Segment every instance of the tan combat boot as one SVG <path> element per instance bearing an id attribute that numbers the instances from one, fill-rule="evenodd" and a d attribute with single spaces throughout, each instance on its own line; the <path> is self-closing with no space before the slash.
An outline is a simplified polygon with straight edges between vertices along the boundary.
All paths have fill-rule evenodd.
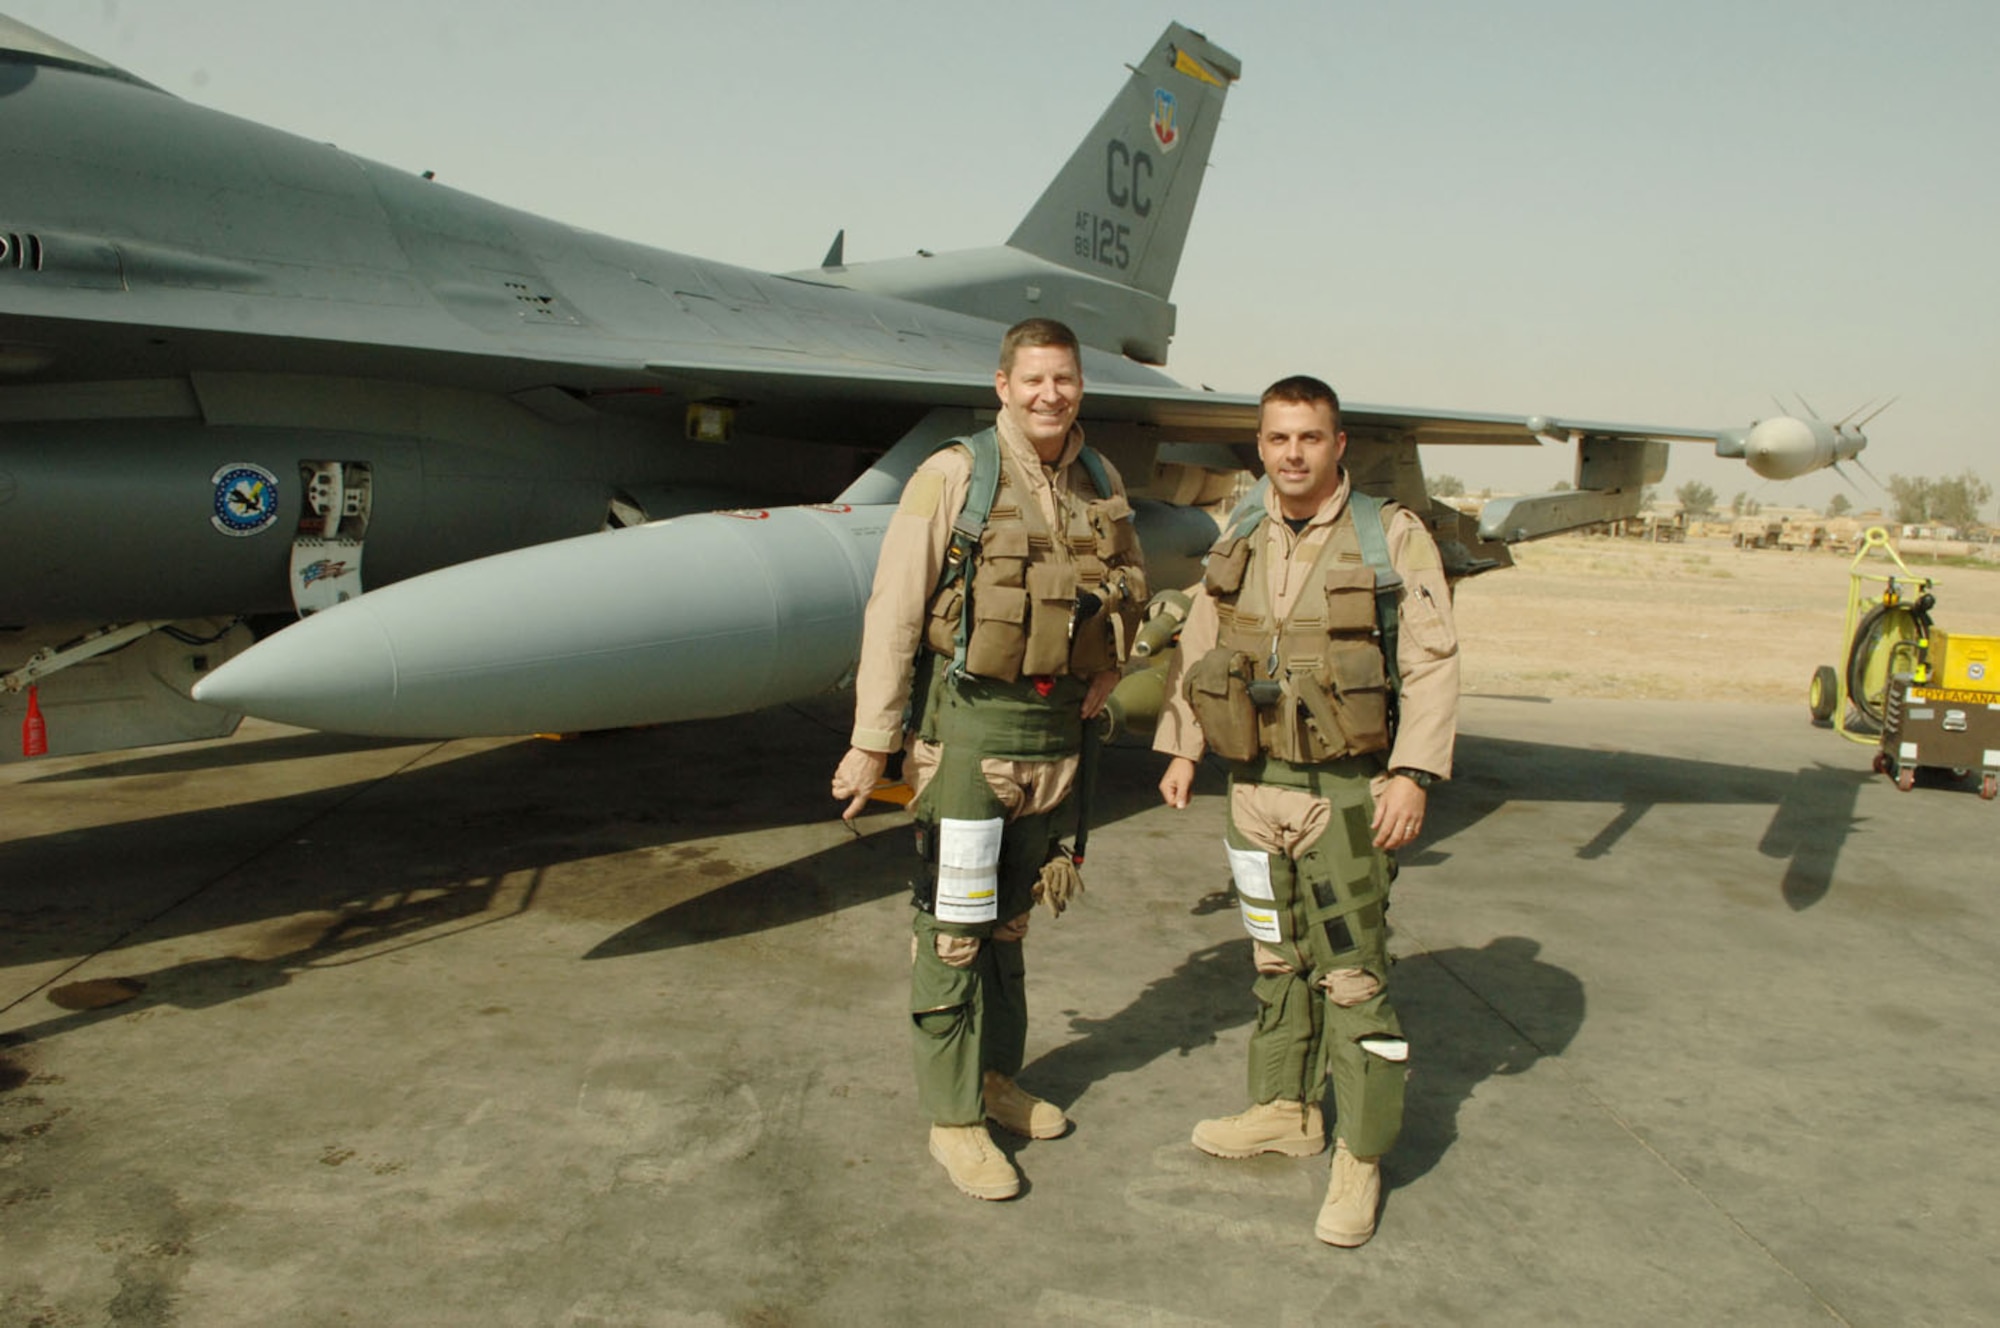
<path id="1" fill-rule="evenodd" d="M 989 1069 L 982 1074 L 985 1116 L 1015 1135 L 1032 1139 L 1052 1139 L 1062 1136 L 1070 1128 L 1070 1121 L 1060 1108 L 1027 1092 L 1012 1079 Z"/>
<path id="2" fill-rule="evenodd" d="M 1328 1193 L 1315 1225 L 1315 1235 L 1323 1242 L 1340 1247 L 1357 1247 L 1367 1242 L 1374 1234 L 1380 1198 L 1380 1178 L 1379 1159 L 1360 1159 L 1350 1153 L 1344 1140 L 1336 1140 Z"/>
<path id="3" fill-rule="evenodd" d="M 1020 1176 L 1006 1157 L 993 1143 L 983 1122 L 965 1126 L 932 1125 L 929 1144 L 930 1155 L 944 1166 L 954 1186 L 969 1196 L 986 1200 L 1000 1200 L 1014 1197 L 1020 1190 Z"/>
<path id="4" fill-rule="evenodd" d="M 1325 1133 L 1320 1104 L 1277 1099 L 1232 1116 L 1202 1120 L 1195 1126 L 1191 1141 L 1199 1149 L 1214 1156 L 1232 1159 L 1245 1158 L 1268 1152 L 1300 1157 L 1316 1155 L 1325 1148 Z"/>

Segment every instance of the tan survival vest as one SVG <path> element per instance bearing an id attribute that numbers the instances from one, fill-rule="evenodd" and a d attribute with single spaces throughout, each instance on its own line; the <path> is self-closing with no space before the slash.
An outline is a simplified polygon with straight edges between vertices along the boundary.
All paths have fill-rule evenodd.
<path id="1" fill-rule="evenodd" d="M 928 608 L 925 643 L 967 674 L 1011 683 L 1023 677 L 1089 676 L 1122 665 L 1148 599 L 1129 500 L 1111 491 L 1106 471 L 1096 457 L 1078 467 L 1101 495 L 1094 499 L 1056 489 L 1063 529 L 1050 531 L 1041 509 L 992 429 L 954 442 L 973 452 L 975 472 L 997 460 L 997 485 L 983 527 L 961 520 L 941 583 Z"/>
<path id="2" fill-rule="evenodd" d="M 1386 750 L 1392 739 L 1393 681 L 1385 657 L 1377 595 L 1392 596 L 1401 583 L 1393 568 L 1376 569 L 1365 556 L 1351 504 L 1328 528 L 1289 619 L 1274 622 L 1265 561 L 1267 538 L 1261 522 L 1223 537 L 1209 554 L 1204 582 L 1218 612 L 1218 646 L 1187 670 L 1185 690 L 1209 749 L 1230 762 L 1251 762 L 1265 755 L 1298 766 Z"/>

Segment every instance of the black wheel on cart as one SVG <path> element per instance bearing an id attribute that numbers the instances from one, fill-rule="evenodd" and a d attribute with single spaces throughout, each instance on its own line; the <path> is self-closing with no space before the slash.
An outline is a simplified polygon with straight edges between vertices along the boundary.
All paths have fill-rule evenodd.
<path id="1" fill-rule="evenodd" d="M 1887 753 L 1878 750 L 1873 757 L 1872 768 L 1875 774 L 1890 774 L 1894 765 Z"/>
<path id="2" fill-rule="evenodd" d="M 1838 674 L 1832 666 L 1822 665 L 1815 669 L 1810 682 L 1808 698 L 1810 715 L 1814 724 L 1823 727 L 1829 725 L 1838 701 Z"/>

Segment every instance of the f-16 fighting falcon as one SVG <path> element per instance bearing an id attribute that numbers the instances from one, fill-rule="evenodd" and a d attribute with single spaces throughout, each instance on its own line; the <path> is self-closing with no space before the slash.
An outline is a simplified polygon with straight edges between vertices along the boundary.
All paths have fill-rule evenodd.
<path id="1" fill-rule="evenodd" d="M 1256 398 L 1185 389 L 1163 373 L 1176 316 L 1170 293 L 1238 60 L 1197 32 L 1172 24 L 1148 47 L 1108 106 L 1001 246 L 857 263 L 838 236 L 817 266 L 776 276 L 637 245 L 490 203 L 432 180 L 190 103 L 59 39 L 0 19 L 0 724 L 18 725 L 34 705 L 38 751 L 74 753 L 227 734 L 243 712 L 331 731 L 430 736 L 570 731 L 733 714 L 834 688 L 853 675 L 877 549 L 903 481 L 940 440 L 976 432 L 992 415 L 992 350 L 1004 328 L 1030 316 L 1058 319 L 1077 332 L 1090 393 L 1080 424 L 1127 481 L 1153 585 L 1189 585 L 1251 454 Z M 1671 440 L 1704 441 L 1771 477 L 1800 474 L 1854 455 L 1866 442 L 1856 427 L 1782 417 L 1741 429 L 1679 428 L 1348 404 L 1341 411 L 1355 485 L 1421 515 L 1454 578 L 1507 565 L 1509 543 L 1634 513 Z M 1476 521 L 1426 497 L 1417 444 L 1579 442 L 1575 489 L 1491 503 Z"/>

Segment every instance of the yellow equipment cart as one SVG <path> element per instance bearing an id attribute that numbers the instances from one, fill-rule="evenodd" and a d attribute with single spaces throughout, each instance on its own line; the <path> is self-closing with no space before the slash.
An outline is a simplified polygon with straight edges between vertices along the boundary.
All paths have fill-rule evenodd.
<path id="1" fill-rule="evenodd" d="M 1890 544 L 1884 528 L 1869 528 L 1852 562 L 1845 632 L 1847 655 L 1843 670 L 1823 665 L 1815 671 L 1809 691 L 1809 709 L 1815 722 L 1833 727 L 1849 740 L 1876 746 L 1874 770 L 1891 776 L 1902 791 L 1912 788 L 1920 766 L 1948 771 L 1960 779 L 1978 773 L 1980 797 L 1990 800 L 2000 793 L 2000 637 L 1950 634 L 1934 627 L 1930 615 L 1935 603 L 1934 580 L 1913 573 Z M 1896 570 L 1882 570 L 1884 560 Z"/>

